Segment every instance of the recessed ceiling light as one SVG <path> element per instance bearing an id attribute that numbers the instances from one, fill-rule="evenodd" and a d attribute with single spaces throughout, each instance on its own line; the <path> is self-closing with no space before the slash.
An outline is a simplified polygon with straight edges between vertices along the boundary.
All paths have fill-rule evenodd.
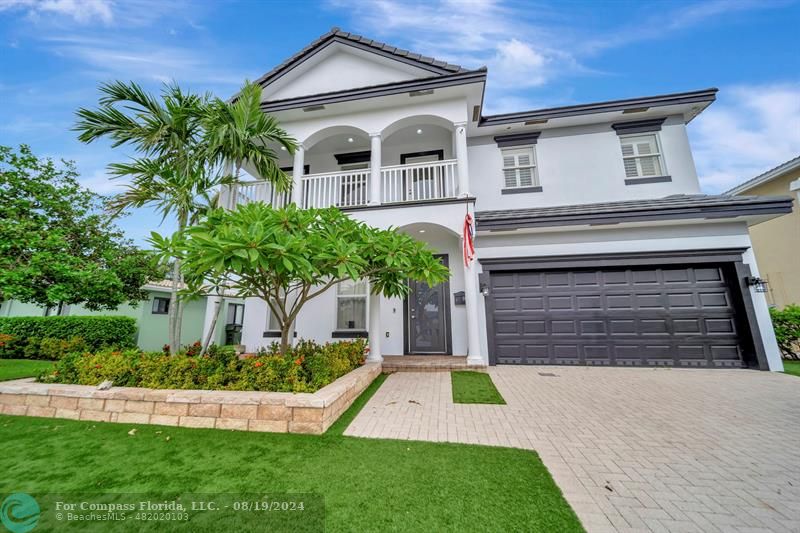
<path id="1" fill-rule="evenodd" d="M 280 148 L 282 151 L 286 151 L 287 150 L 285 146 L 281 146 Z"/>
<path id="2" fill-rule="evenodd" d="M 422 134 L 423 130 L 421 129 L 417 129 L 416 132 L 418 134 Z"/>
<path id="3" fill-rule="evenodd" d="M 419 233 L 425 233 L 426 230 L 425 229 L 421 229 L 420 228 Z"/>
<path id="4" fill-rule="evenodd" d="M 350 136 L 347 140 L 348 143 L 353 143 L 354 141 L 355 140 L 351 137 Z"/>

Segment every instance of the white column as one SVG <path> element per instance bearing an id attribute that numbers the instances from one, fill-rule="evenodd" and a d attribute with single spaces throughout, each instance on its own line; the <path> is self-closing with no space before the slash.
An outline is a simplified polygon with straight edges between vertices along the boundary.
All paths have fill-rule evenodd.
<path id="1" fill-rule="evenodd" d="M 454 123 L 455 129 L 455 142 L 457 165 L 459 192 L 459 197 L 465 197 L 470 195 L 469 182 L 468 155 L 467 143 L 466 122 Z"/>
<path id="2" fill-rule="evenodd" d="M 370 181 L 369 188 L 370 194 L 369 203 L 372 205 L 377 205 L 381 203 L 381 166 L 382 154 L 381 156 L 382 141 L 380 133 L 370 133 L 371 156 L 370 161 Z"/>
<path id="3" fill-rule="evenodd" d="M 383 361 L 381 350 L 381 345 L 382 337 L 381 332 L 380 307 L 381 295 L 370 294 L 369 299 L 369 345 L 370 351 L 366 361 L 371 362 L 379 362 Z"/>
<path id="4" fill-rule="evenodd" d="M 479 318 L 478 307 L 481 301 L 476 260 L 473 260 L 470 265 L 464 267 L 465 291 L 465 297 L 467 321 L 467 338 L 468 342 L 467 355 L 467 363 L 471 365 L 488 365 L 488 358 L 482 353 L 479 332 Z"/>
<path id="5" fill-rule="evenodd" d="M 302 145 L 298 145 L 295 151 L 293 165 L 293 178 L 292 201 L 300 208 L 304 207 L 302 204 L 302 179 L 304 172 L 304 148 Z"/>

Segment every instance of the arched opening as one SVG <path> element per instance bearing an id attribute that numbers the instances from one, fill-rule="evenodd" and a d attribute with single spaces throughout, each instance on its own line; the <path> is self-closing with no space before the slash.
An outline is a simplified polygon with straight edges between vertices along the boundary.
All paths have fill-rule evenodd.
<path id="1" fill-rule="evenodd" d="M 401 202 L 436 199 L 457 196 L 457 170 L 454 152 L 454 129 L 451 123 L 440 117 L 429 115 L 422 115 L 403 118 L 384 129 L 382 135 L 383 198 L 389 202 Z"/>
<path id="2" fill-rule="evenodd" d="M 423 282 L 409 281 L 411 292 L 403 302 L 404 354 L 445 354 L 463 353 L 463 332 L 465 321 L 465 308 L 463 304 L 463 269 L 458 267 L 461 263 L 458 234 L 446 227 L 433 223 L 413 223 L 402 226 L 397 230 L 407 234 L 417 240 L 426 242 L 435 254 L 451 271 L 450 280 L 432 287 Z"/>

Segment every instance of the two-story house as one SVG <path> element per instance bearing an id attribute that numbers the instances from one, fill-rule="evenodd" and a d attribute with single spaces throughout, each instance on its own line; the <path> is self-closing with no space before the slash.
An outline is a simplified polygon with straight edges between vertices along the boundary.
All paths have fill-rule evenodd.
<path id="1" fill-rule="evenodd" d="M 685 126 L 715 100 L 716 89 L 487 116 L 483 112 L 487 68 L 471 70 L 345 32 L 335 28 L 257 80 L 263 88 L 263 111 L 274 116 L 300 142 L 296 155 L 283 157 L 282 166 L 294 176 L 292 193 L 274 195 L 268 183 L 256 180 L 224 193 L 224 205 L 260 200 L 279 205 L 292 201 L 303 207 L 336 206 L 373 227 L 393 227 L 431 245 L 451 269 L 450 281 L 434 287 L 414 282 L 406 300 L 371 295 L 366 283 L 346 283 L 307 304 L 294 326 L 297 337 L 327 340 L 368 335 L 373 360 L 385 355 L 428 354 L 466 355 L 470 364 L 533 364 L 782 368 L 763 294 L 757 292 L 758 275 L 747 227 L 791 210 L 790 198 L 709 196 L 701 194 Z M 277 334 L 266 303 L 255 298 L 246 300 L 242 341 L 250 351 L 273 342 Z M 475 260 L 465 262 L 462 245 L 466 214 L 475 218 Z"/>

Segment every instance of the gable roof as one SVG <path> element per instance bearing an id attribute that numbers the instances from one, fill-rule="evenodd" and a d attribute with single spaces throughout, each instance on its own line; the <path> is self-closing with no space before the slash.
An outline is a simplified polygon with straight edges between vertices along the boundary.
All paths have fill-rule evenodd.
<path id="1" fill-rule="evenodd" d="M 573 225 L 598 225 L 659 220 L 668 220 L 702 218 L 724 218 L 746 216 L 781 214 L 792 212 L 792 201 L 791 197 L 707 195 L 698 194 L 696 195 L 673 195 L 661 198 L 648 200 L 631 200 L 589 204 L 504 210 L 480 211 L 476 213 L 476 226 L 479 231 L 494 231 L 513 230 L 518 228 L 547 227 Z"/>
<path id="2" fill-rule="evenodd" d="M 322 35 L 307 46 L 255 81 L 263 87 L 287 73 L 297 65 L 329 45 L 336 42 L 344 44 L 383 55 L 423 69 L 439 75 L 468 72 L 469 70 L 457 65 L 452 64 L 377 41 L 355 34 L 343 31 L 334 26 L 330 31 Z"/>
<path id="3" fill-rule="evenodd" d="M 726 192 L 725 194 L 736 195 L 740 194 L 789 172 L 800 169 L 800 155 L 775 167 L 761 174 L 742 183 Z"/>

